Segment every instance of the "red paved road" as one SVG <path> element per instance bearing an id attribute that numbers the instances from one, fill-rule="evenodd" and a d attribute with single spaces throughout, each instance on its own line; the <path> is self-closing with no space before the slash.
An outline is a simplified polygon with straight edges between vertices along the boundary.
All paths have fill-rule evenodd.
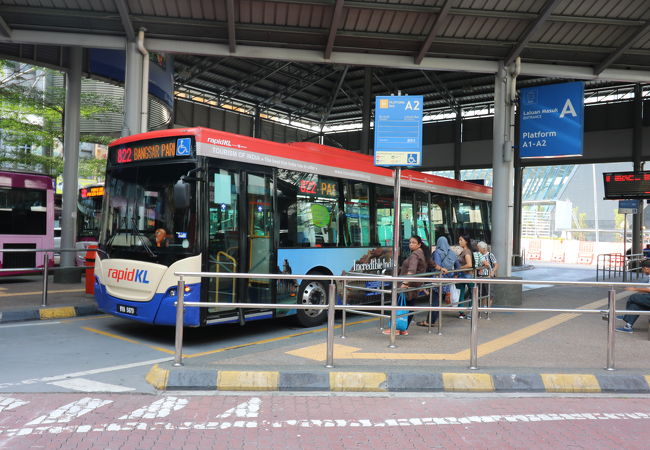
<path id="1" fill-rule="evenodd" d="M 273 395 L 170 395 L 166 396 L 89 394 L 2 394 L 0 398 L 0 449 L 48 448 L 103 449 L 286 448 L 389 448 L 393 449 L 424 448 L 615 448 L 636 449 L 647 448 L 650 436 L 650 398 L 621 399 L 600 397 L 578 398 L 468 398 L 424 396 L 419 397 Z"/>

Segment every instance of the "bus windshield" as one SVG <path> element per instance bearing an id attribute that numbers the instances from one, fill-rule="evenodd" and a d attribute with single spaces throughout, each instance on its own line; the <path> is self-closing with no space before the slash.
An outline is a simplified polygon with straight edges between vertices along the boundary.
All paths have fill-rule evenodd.
<path id="1" fill-rule="evenodd" d="M 196 226 L 195 183 L 189 185 L 190 200 L 189 205 L 179 205 L 174 198 L 174 186 L 182 176 L 196 166 L 192 164 L 150 164 L 139 166 L 117 166 L 108 171 L 105 184 L 105 198 L 100 237 L 100 247 L 113 258 L 139 259 L 168 265 L 195 252 Z"/>
<path id="2" fill-rule="evenodd" d="M 77 238 L 92 238 L 96 240 L 99 235 L 99 230 L 101 222 L 101 211 L 103 195 L 92 196 L 84 195 L 86 189 L 82 189 L 78 199 Z"/>

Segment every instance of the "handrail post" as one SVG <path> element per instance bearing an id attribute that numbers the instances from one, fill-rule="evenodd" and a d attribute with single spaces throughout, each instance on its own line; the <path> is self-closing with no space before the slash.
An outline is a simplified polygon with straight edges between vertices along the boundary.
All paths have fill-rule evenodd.
<path id="1" fill-rule="evenodd" d="M 42 302 L 41 306 L 46 308 L 47 304 L 48 279 L 48 264 L 49 266 L 48 253 L 45 251 L 43 259 L 43 277 L 42 290 L 43 288 L 42 297 Z"/>
<path id="2" fill-rule="evenodd" d="M 433 311 L 429 309 L 428 314 L 428 321 L 427 319 L 428 326 L 427 333 L 431 334 L 432 325 L 432 321 Z M 433 307 L 433 284 L 429 289 L 429 307 Z"/>
<path id="3" fill-rule="evenodd" d="M 177 289 L 176 318 L 175 331 L 175 353 L 173 366 L 178 367 L 183 365 L 182 358 L 183 333 L 184 321 L 184 301 L 185 283 L 181 275 L 178 282 Z"/>
<path id="4" fill-rule="evenodd" d="M 333 368 L 334 366 L 333 360 L 334 342 L 335 309 L 336 285 L 332 279 L 329 286 L 328 305 L 328 315 L 327 338 L 327 357 L 325 368 Z"/>
<path id="5" fill-rule="evenodd" d="M 615 315 L 616 307 L 615 309 L 616 301 L 616 292 L 612 287 L 608 292 L 609 307 L 608 326 L 607 351 L 607 365 L 605 369 L 609 371 L 615 370 L 614 364 L 615 338 L 615 322 L 616 318 Z"/>
<path id="6" fill-rule="evenodd" d="M 471 323 L 470 346 L 470 364 L 469 369 L 474 370 L 478 369 L 477 358 L 477 339 L 478 317 L 478 284 L 474 283 L 472 290 L 472 310 Z"/>
<path id="7" fill-rule="evenodd" d="M 440 308 L 443 304 L 443 297 L 442 293 L 443 287 L 442 281 L 438 287 L 438 305 Z M 438 316 L 438 335 L 442 335 L 442 322 L 443 312 L 444 311 L 440 310 Z"/>
<path id="8" fill-rule="evenodd" d="M 342 340 L 346 338 L 346 329 L 347 309 L 343 307 L 342 313 L 341 336 Z M 342 301 L 342 305 L 345 306 L 347 305 L 347 282 L 345 279 L 343 283 Z"/>

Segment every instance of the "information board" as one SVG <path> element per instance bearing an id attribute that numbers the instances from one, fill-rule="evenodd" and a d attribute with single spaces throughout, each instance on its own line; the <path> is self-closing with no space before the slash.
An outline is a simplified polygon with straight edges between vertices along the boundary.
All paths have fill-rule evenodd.
<path id="1" fill-rule="evenodd" d="M 619 200 L 618 213 L 621 214 L 637 214 L 639 209 L 639 200 L 635 199 L 633 200 Z"/>
<path id="2" fill-rule="evenodd" d="M 583 152 L 584 82 L 572 82 L 520 89 L 520 135 L 519 148 L 521 158 L 581 156 Z"/>
<path id="3" fill-rule="evenodd" d="M 646 171 L 642 172 L 627 172 L 603 173 L 605 199 L 613 199 L 611 200 L 631 198 L 636 199 L 650 198 L 650 172 Z"/>
<path id="4" fill-rule="evenodd" d="M 375 133 L 374 145 L 375 165 L 384 166 L 420 166 L 422 162 L 422 126 L 423 96 L 376 96 L 374 129 Z"/>

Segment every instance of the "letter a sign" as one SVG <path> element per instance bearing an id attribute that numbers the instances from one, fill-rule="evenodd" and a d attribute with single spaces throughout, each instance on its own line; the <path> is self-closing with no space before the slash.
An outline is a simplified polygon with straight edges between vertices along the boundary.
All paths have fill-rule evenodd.
<path id="1" fill-rule="evenodd" d="M 519 147 L 521 158 L 581 156 L 583 151 L 584 85 L 581 81 L 520 89 L 520 136 Z"/>

